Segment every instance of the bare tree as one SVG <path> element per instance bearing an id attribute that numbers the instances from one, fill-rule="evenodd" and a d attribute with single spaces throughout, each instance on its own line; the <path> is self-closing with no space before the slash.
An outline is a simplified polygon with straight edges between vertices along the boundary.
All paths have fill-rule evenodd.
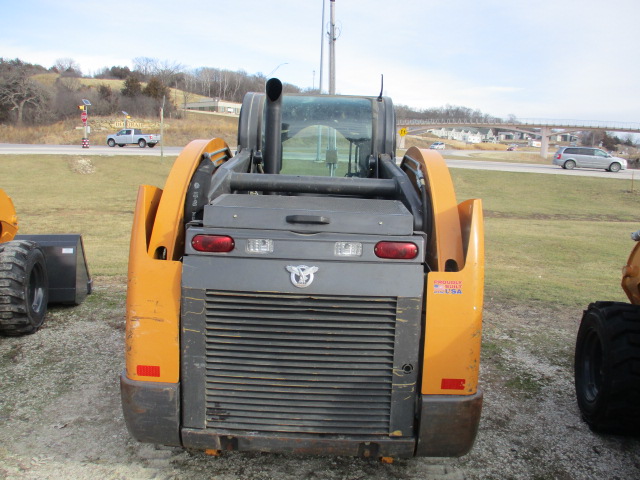
<path id="1" fill-rule="evenodd" d="M 47 92 L 42 86 L 31 79 L 29 70 L 26 66 L 19 64 L 14 65 L 4 64 L 0 75 L 0 103 L 8 106 L 9 110 L 15 112 L 16 124 L 21 127 L 25 119 L 25 112 L 29 107 L 34 111 L 34 115 L 38 115 L 44 108 L 48 98 Z"/>
<path id="2" fill-rule="evenodd" d="M 223 100 L 227 100 L 227 92 L 229 87 L 230 81 L 230 74 L 232 73 L 227 70 L 221 70 L 219 80 L 219 93 L 218 97 Z"/>
<path id="3" fill-rule="evenodd" d="M 69 76 L 82 76 L 82 73 L 79 64 L 74 60 L 70 58 L 60 58 L 55 61 L 54 68 L 55 70 L 62 75 Z"/>
<path id="4" fill-rule="evenodd" d="M 206 67 L 196 70 L 195 75 L 200 85 L 199 93 L 208 97 L 212 97 L 212 87 L 214 82 L 215 74 L 215 70 L 211 68 Z"/>
<path id="5" fill-rule="evenodd" d="M 148 57 L 137 57 L 133 59 L 134 71 L 139 73 L 144 79 L 154 74 L 158 69 L 158 65 L 159 61 L 157 59 Z"/>
<path id="6" fill-rule="evenodd" d="M 184 66 L 178 63 L 165 60 L 157 63 L 155 71 L 154 70 L 153 75 L 159 77 L 165 85 L 170 85 L 181 79 L 184 74 L 185 70 Z"/>

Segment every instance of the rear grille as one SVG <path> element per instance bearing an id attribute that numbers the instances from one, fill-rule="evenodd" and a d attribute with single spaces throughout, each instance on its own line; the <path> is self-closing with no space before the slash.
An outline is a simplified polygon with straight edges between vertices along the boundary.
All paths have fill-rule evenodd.
<path id="1" fill-rule="evenodd" d="M 334 434 L 389 435 L 395 334 L 396 297 L 354 297 L 206 291 L 206 419 L 208 428 L 263 432 Z"/>

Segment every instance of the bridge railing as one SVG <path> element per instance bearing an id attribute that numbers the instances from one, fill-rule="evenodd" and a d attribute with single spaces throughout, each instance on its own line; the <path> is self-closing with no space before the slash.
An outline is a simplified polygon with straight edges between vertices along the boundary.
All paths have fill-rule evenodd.
<path id="1" fill-rule="evenodd" d="M 498 119 L 486 120 L 448 119 L 399 119 L 397 123 L 402 126 L 454 126 L 495 127 L 514 127 L 516 128 L 527 127 L 539 128 L 544 127 L 568 129 L 571 128 L 600 129 L 612 131 L 617 131 L 640 132 L 640 122 L 626 122 L 606 121 L 584 120 L 560 119 L 531 119 L 520 118 L 507 120 Z"/>

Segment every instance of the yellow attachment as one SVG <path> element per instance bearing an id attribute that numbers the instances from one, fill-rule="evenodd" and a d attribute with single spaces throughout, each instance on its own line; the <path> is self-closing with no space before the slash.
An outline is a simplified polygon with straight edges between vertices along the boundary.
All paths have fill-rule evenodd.
<path id="1" fill-rule="evenodd" d="M 422 394 L 459 395 L 468 395 L 476 393 L 478 382 L 481 341 L 482 317 L 484 282 L 484 232 L 481 199 L 472 199 L 461 203 L 457 209 L 460 220 L 458 228 L 464 250 L 465 260 L 460 271 L 454 272 L 433 271 L 427 274 L 426 291 L 426 304 L 425 337 L 422 385 Z M 452 231 L 456 229 L 450 225 Z"/>
<path id="2" fill-rule="evenodd" d="M 191 179 L 204 153 L 223 152 L 212 156 L 211 160 L 217 163 L 232 156 L 227 146 L 220 138 L 209 141 L 196 140 L 187 145 L 175 162 L 164 189 L 146 185 L 139 188 L 134 217 L 129 256 L 126 325 L 126 369 L 128 378 L 134 380 L 175 383 L 179 382 L 179 329 L 182 264 L 179 260 L 184 250 L 184 231 L 183 220 L 185 196 Z"/>
<path id="3" fill-rule="evenodd" d="M 621 285 L 631 303 L 635 305 L 640 305 L 640 242 L 637 242 L 631 252 L 626 265 L 622 268 L 622 280 Z"/>
<path id="4" fill-rule="evenodd" d="M 1 243 L 13 240 L 18 230 L 18 221 L 15 209 L 11 198 L 0 188 L 0 243 Z"/>
<path id="5" fill-rule="evenodd" d="M 455 263 L 459 268 L 464 264 L 463 252 L 460 234 L 460 224 L 455 193 L 448 168 L 442 156 L 438 153 L 432 150 L 411 147 L 405 155 L 418 162 L 425 178 L 426 188 L 432 204 L 433 222 L 433 231 L 429 238 L 429 256 L 427 261 L 431 270 L 445 271 L 445 265 Z"/>

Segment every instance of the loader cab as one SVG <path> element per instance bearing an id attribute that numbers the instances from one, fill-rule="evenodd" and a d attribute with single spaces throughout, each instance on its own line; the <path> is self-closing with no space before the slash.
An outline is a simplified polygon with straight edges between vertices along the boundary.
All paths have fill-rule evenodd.
<path id="1" fill-rule="evenodd" d="M 395 116 L 391 99 L 384 97 L 365 97 L 325 95 L 283 95 L 274 100 L 270 99 L 268 93 L 248 93 L 245 97 L 239 120 L 238 151 L 248 149 L 259 157 L 263 157 L 265 171 L 269 173 L 338 177 L 378 177 L 377 159 L 384 153 L 394 156 L 395 148 Z M 278 125 L 274 128 L 269 129 L 269 122 L 274 117 Z"/>

